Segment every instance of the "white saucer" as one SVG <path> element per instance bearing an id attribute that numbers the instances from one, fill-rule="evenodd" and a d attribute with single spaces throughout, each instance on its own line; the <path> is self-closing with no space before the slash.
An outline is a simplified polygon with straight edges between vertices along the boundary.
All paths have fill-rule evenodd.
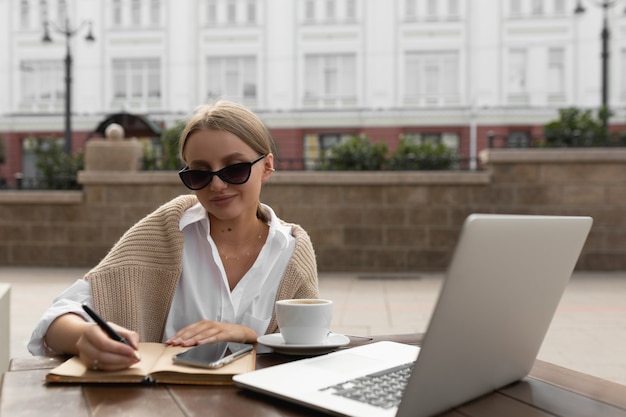
<path id="1" fill-rule="evenodd" d="M 286 343 L 283 337 L 280 333 L 274 333 L 261 336 L 257 339 L 258 343 L 262 344 L 271 348 L 276 352 L 289 355 L 317 355 L 330 352 L 338 348 L 349 344 L 350 340 L 347 336 L 340 334 L 330 333 L 325 341 L 321 344 L 303 345 L 286 344 Z"/>

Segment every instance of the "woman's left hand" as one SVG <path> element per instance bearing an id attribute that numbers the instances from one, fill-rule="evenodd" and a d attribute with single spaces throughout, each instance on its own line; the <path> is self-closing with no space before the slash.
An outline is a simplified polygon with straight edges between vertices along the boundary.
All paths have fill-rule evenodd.
<path id="1" fill-rule="evenodd" d="M 203 320 L 187 326 L 180 330 L 166 341 L 166 344 L 180 346 L 191 346 L 222 341 L 244 343 L 255 343 L 258 336 L 254 330 L 243 325 L 206 320 Z"/>

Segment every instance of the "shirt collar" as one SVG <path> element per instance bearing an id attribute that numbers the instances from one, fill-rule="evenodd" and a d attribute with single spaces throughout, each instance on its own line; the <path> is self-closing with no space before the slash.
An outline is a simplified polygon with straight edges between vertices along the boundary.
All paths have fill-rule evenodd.
<path id="1" fill-rule="evenodd" d="M 208 234 L 209 228 L 209 222 L 207 213 L 203 206 L 198 202 L 184 212 L 179 222 L 179 228 L 181 231 L 186 227 L 194 223 L 201 223 L 205 228 Z M 261 204 L 262 207 L 270 217 L 270 235 L 268 238 L 275 236 L 280 239 L 281 246 L 287 245 L 289 241 L 288 237 L 291 233 L 291 227 L 288 226 L 282 223 L 271 208 L 265 204 Z"/>
<path id="2" fill-rule="evenodd" d="M 205 221 L 208 226 L 208 217 L 206 211 L 202 205 L 198 202 L 184 212 L 179 222 L 179 227 L 181 231 L 187 226 L 193 223 Z"/>

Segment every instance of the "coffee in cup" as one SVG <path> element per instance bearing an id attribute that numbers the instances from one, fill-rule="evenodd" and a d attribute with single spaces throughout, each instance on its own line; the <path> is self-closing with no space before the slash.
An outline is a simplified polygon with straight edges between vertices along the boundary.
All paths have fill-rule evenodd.
<path id="1" fill-rule="evenodd" d="M 323 343 L 329 334 L 332 317 L 333 303 L 331 300 L 318 299 L 287 299 L 277 301 L 275 305 L 278 326 L 286 344 L 301 345 L 315 345 Z"/>

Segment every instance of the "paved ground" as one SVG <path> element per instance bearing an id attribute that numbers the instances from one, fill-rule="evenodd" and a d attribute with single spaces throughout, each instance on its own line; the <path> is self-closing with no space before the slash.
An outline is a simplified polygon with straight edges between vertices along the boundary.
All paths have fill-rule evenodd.
<path id="1" fill-rule="evenodd" d="M 577 272 L 572 278 L 539 354 L 540 359 L 626 385 L 626 272 L 615 273 Z M 425 330 L 443 278 L 443 274 L 426 273 L 381 276 L 327 273 L 320 276 L 320 286 L 321 296 L 335 301 L 335 311 L 332 330 L 337 333 L 360 335 L 418 332 Z M 30 355 L 25 347 L 34 326 L 41 314 L 56 295 L 85 273 L 87 269 L 49 268 L 22 268 L 0 267 L 0 282 L 11 282 L 11 357 Z"/>

